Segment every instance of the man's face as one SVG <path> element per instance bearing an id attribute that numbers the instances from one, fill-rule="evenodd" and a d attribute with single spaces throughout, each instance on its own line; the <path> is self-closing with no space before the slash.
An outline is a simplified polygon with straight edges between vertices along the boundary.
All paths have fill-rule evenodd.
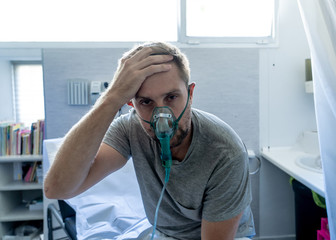
<path id="1" fill-rule="evenodd" d="M 185 107 L 188 96 L 188 91 L 184 82 L 178 74 L 178 70 L 176 65 L 172 63 L 172 68 L 169 72 L 164 72 L 152 75 L 146 79 L 137 93 L 133 102 L 133 104 L 138 115 L 143 119 L 147 121 L 151 121 L 152 114 L 155 107 L 168 106 L 173 112 L 176 118 L 179 117 Z M 180 145 L 186 136 L 187 136 L 191 126 L 191 113 L 192 93 L 193 89 L 192 87 L 188 106 L 179 122 L 177 131 L 171 140 L 171 146 L 172 148 Z M 142 127 L 149 136 L 157 140 L 155 135 L 149 124 L 141 120 L 140 120 Z"/>

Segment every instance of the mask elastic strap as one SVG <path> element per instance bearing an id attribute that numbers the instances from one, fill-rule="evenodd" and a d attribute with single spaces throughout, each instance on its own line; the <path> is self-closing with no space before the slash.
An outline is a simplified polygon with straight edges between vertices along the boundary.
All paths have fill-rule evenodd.
<path id="1" fill-rule="evenodd" d="M 187 108 L 189 100 L 190 94 L 190 90 L 188 86 L 188 94 L 187 101 L 185 107 L 179 117 L 176 119 L 175 124 L 178 124 L 179 121 L 182 117 L 184 113 Z"/>
<path id="2" fill-rule="evenodd" d="M 154 127 L 154 126 L 151 122 L 144 119 L 138 114 L 137 114 L 141 120 L 147 123 L 152 127 Z"/>

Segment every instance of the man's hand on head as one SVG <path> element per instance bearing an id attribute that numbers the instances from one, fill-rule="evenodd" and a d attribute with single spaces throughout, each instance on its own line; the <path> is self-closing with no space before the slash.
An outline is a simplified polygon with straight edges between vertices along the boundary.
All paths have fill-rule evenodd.
<path id="1" fill-rule="evenodd" d="M 117 96 L 117 99 L 119 99 L 121 105 L 125 104 L 133 98 L 140 88 L 142 84 L 146 79 L 148 77 L 156 73 L 165 72 L 170 70 L 171 66 L 170 61 L 173 60 L 173 56 L 169 55 L 152 55 L 154 50 L 149 47 L 145 47 L 130 57 L 121 59 L 118 69 L 110 86 L 106 94 Z"/>

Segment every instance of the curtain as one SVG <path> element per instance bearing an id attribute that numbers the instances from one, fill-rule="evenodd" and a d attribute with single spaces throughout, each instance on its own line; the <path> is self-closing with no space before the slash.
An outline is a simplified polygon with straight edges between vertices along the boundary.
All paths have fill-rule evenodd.
<path id="1" fill-rule="evenodd" d="M 325 182 L 325 194 L 330 232 L 330 236 L 332 240 L 336 240 L 336 0 L 298 0 L 299 7 L 307 38 L 309 45 L 311 56 L 313 76 L 315 106 L 320 149 Z"/>

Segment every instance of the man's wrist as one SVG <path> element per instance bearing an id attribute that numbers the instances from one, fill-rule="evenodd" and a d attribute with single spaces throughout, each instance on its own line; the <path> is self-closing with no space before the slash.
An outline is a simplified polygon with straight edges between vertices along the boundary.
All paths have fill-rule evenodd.
<path id="1" fill-rule="evenodd" d="M 106 92 L 98 100 L 96 104 L 98 108 L 98 106 L 99 106 L 105 109 L 110 112 L 114 112 L 116 113 L 122 106 L 126 104 L 127 103 L 123 101 L 121 97 L 116 94 Z"/>

